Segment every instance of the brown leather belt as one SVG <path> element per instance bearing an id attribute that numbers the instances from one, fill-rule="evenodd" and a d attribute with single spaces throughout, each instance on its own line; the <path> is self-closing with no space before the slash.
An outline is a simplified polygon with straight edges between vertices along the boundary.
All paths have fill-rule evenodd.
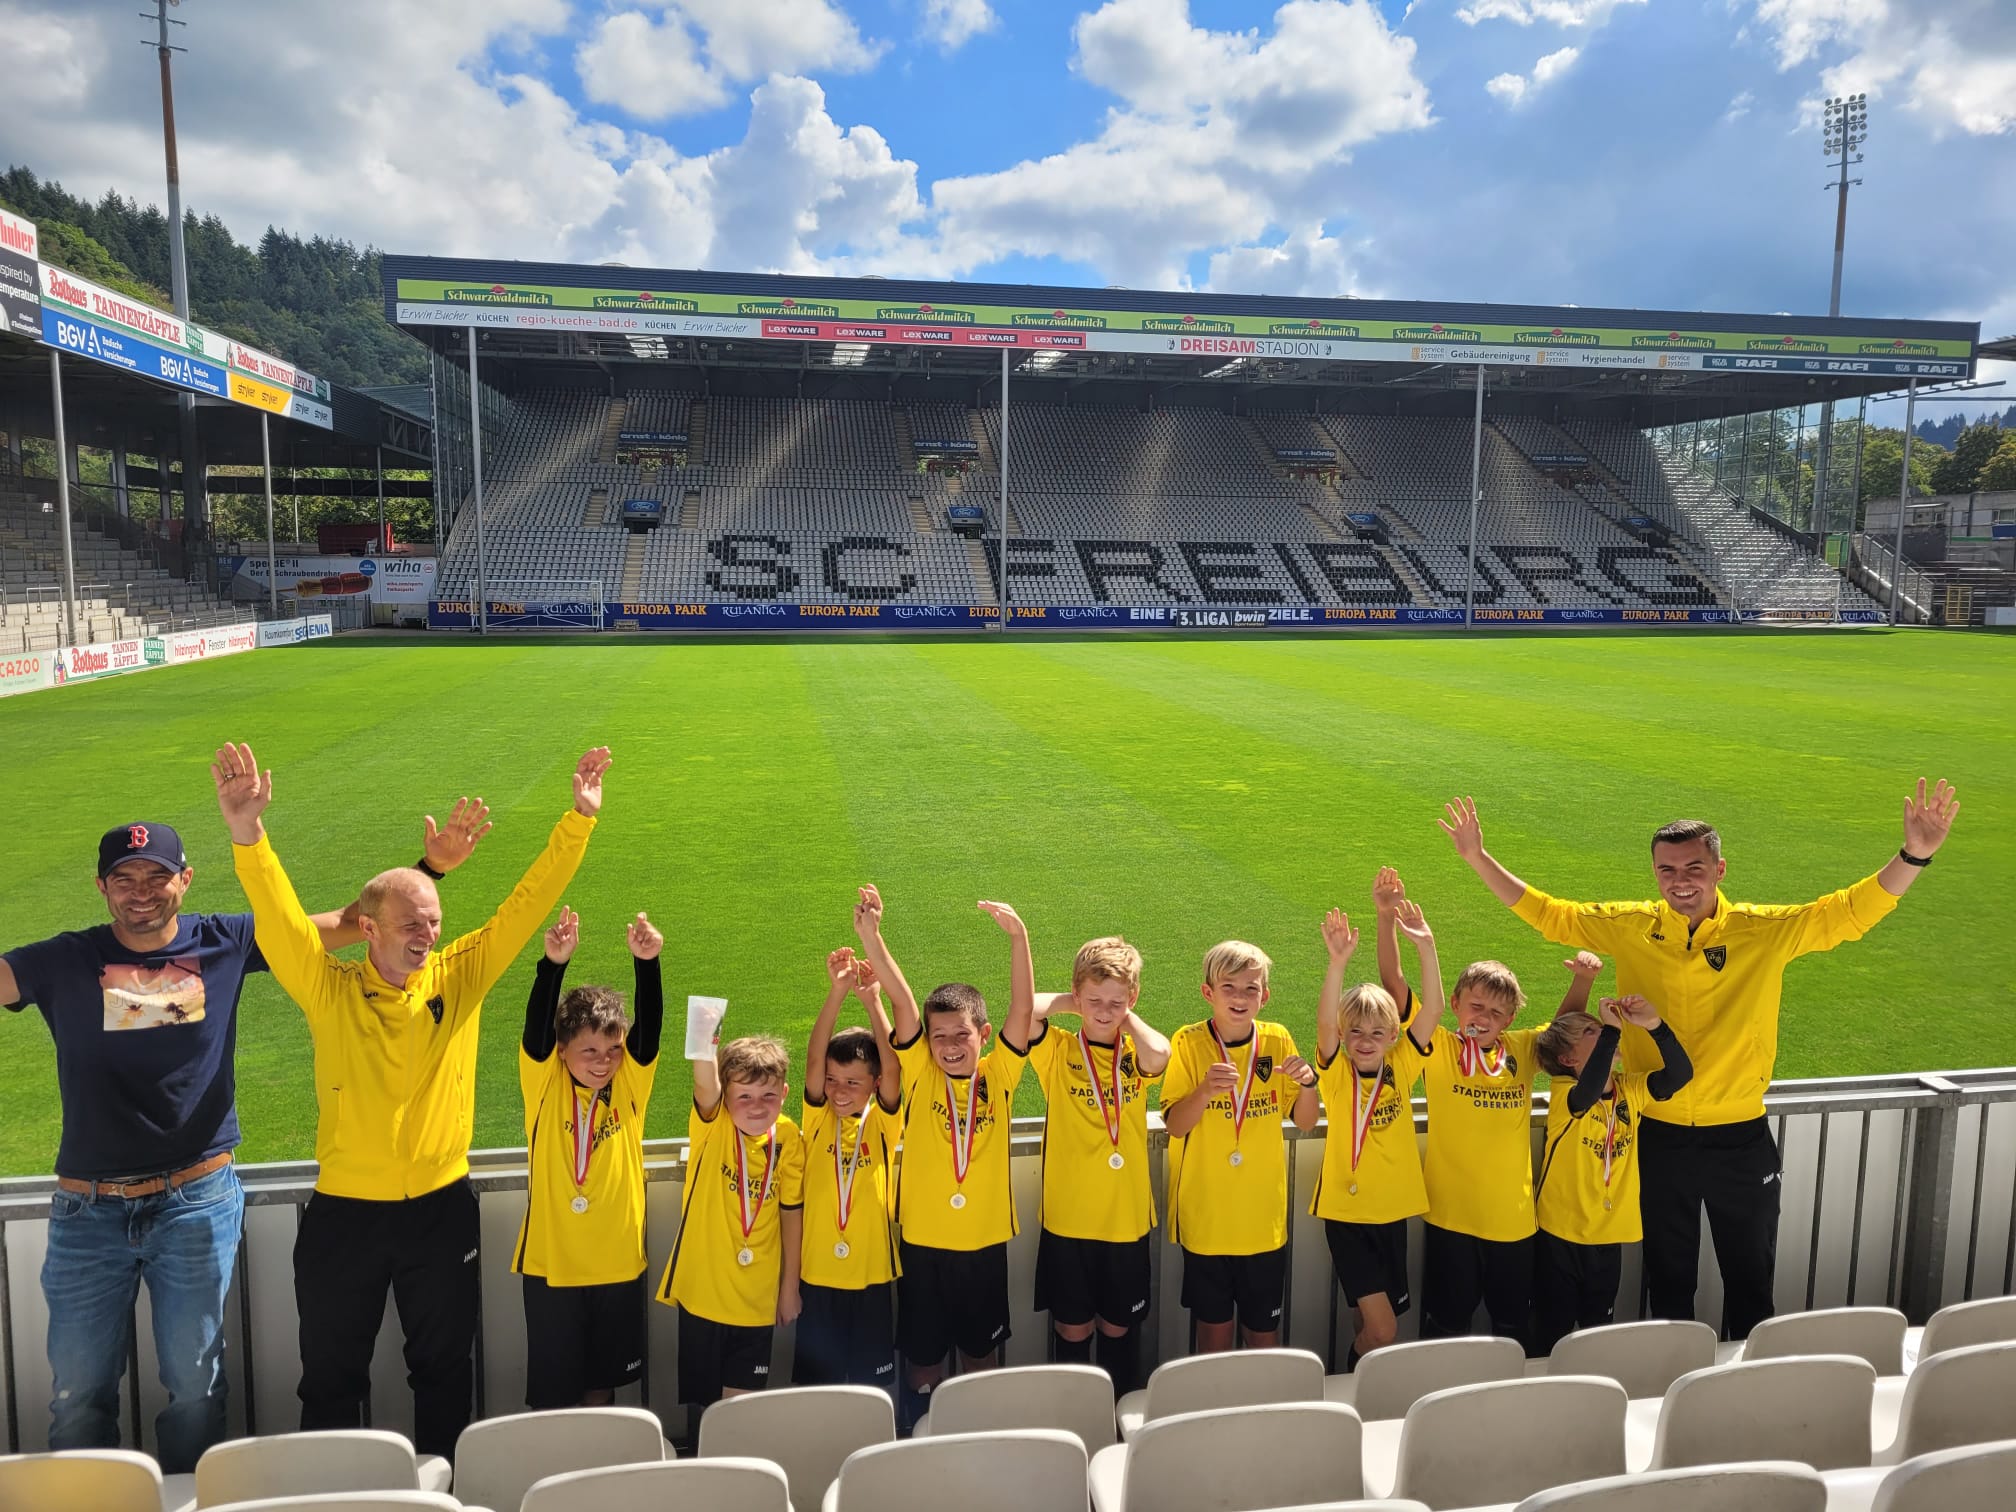
<path id="1" fill-rule="evenodd" d="M 225 1151 L 198 1163 L 164 1175 L 121 1181 L 89 1181 L 59 1177 L 56 1184 L 60 1190 L 88 1197 L 142 1198 L 178 1188 L 224 1168 L 233 1162 L 232 1152 Z"/>

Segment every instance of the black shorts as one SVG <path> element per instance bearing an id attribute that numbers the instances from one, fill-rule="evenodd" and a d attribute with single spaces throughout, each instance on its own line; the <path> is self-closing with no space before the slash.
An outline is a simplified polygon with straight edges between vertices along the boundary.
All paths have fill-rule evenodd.
<path id="1" fill-rule="evenodd" d="M 611 1390 L 637 1380 L 643 1371 L 646 1333 L 646 1276 L 642 1272 L 634 1281 L 590 1286 L 550 1286 L 543 1277 L 522 1276 L 527 1348 L 526 1406 L 536 1411 L 579 1405 L 589 1391 Z"/>
<path id="2" fill-rule="evenodd" d="M 802 1312 L 796 1322 L 793 1385 L 868 1385 L 890 1390 L 894 1379 L 894 1281 L 857 1289 L 841 1289 L 801 1283 Z"/>
<path id="3" fill-rule="evenodd" d="M 899 1246 L 903 1274 L 897 1282 L 899 1347 L 904 1358 L 915 1366 L 931 1366 L 944 1359 L 952 1349 L 971 1359 L 983 1358 L 999 1349 L 1010 1336 L 1006 1242 L 971 1251 L 958 1251 L 903 1243 Z"/>
<path id="4" fill-rule="evenodd" d="M 721 1398 L 726 1391 L 758 1391 L 769 1383 L 774 1327 L 729 1325 L 705 1318 L 682 1307 L 677 1309 L 679 1326 L 678 1343 L 678 1400 L 683 1404 L 703 1407 Z"/>
<path id="5" fill-rule="evenodd" d="M 1491 1241 L 1430 1224 L 1424 1227 L 1422 1338 L 1462 1336 L 1474 1333 L 1473 1320 L 1480 1301 L 1486 1309 L 1492 1334 L 1528 1344 L 1530 1340 L 1530 1317 L 1534 1240 L 1530 1237 L 1513 1241 Z"/>
<path id="6" fill-rule="evenodd" d="M 1543 1230 L 1535 1235 L 1534 1299 L 1534 1352 L 1545 1355 L 1568 1332 L 1611 1324 L 1621 1279 L 1622 1245 L 1614 1243 L 1589 1245 L 1563 1239 Z"/>
<path id="7" fill-rule="evenodd" d="M 1326 1236 L 1337 1278 L 1348 1304 L 1356 1308 L 1361 1298 L 1383 1293 L 1396 1317 L 1410 1308 L 1407 1267 L 1407 1220 L 1378 1224 L 1363 1224 L 1325 1219 Z"/>
<path id="8" fill-rule="evenodd" d="M 1288 1249 L 1284 1247 L 1256 1254 L 1235 1256 L 1198 1254 L 1185 1249 L 1181 1302 L 1200 1324 L 1224 1324 L 1235 1320 L 1248 1332 L 1265 1333 L 1278 1330 L 1282 1318 Z"/>
<path id="9" fill-rule="evenodd" d="M 1065 1237 L 1045 1229 L 1040 1234 L 1034 1290 L 1035 1309 L 1049 1314 L 1053 1323 L 1084 1326 L 1097 1320 L 1125 1328 L 1137 1327 L 1147 1315 L 1151 1288 L 1151 1259 L 1149 1235 L 1134 1241 L 1102 1241 Z"/>

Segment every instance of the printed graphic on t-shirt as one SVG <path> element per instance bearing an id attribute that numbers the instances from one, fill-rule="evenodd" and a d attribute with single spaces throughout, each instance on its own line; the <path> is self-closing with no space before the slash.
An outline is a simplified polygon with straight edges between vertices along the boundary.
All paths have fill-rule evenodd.
<path id="1" fill-rule="evenodd" d="M 155 966 L 126 963 L 105 965 L 99 974 L 103 1000 L 103 1027 L 106 1032 L 166 1027 L 201 1022 L 205 1017 L 205 987 L 196 959 L 184 956 Z"/>

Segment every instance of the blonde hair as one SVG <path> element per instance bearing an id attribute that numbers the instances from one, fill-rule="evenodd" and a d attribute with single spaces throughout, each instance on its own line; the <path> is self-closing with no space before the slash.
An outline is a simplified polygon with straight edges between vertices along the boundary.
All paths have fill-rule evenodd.
<path id="1" fill-rule="evenodd" d="M 790 1060 L 788 1051 L 780 1040 L 765 1034 L 739 1038 L 720 1047 L 717 1056 L 718 1073 L 722 1084 L 788 1081 Z"/>
<path id="2" fill-rule="evenodd" d="M 1341 1027 L 1347 1030 L 1355 1027 L 1382 1028 L 1397 1037 L 1402 1027 L 1398 1006 L 1392 996 L 1382 987 L 1376 984 L 1367 983 L 1354 986 L 1343 996 L 1340 1018 Z"/>
<path id="3" fill-rule="evenodd" d="M 432 900 L 438 905 L 438 891 L 431 880 L 413 868 L 401 867 L 384 871 L 370 879 L 361 890 L 358 900 L 358 913 L 378 921 L 388 900 L 395 894 L 404 895 L 418 904 Z"/>
<path id="4" fill-rule="evenodd" d="M 1471 963 L 1458 977 L 1450 993 L 1452 1002 L 1468 988 L 1474 987 L 1494 997 L 1510 1002 L 1515 1013 L 1526 1006 L 1526 997 L 1515 973 L 1507 966 L 1495 959 Z"/>
<path id="5" fill-rule="evenodd" d="M 1093 939 L 1082 946 L 1074 959 L 1071 981 L 1074 993 L 1088 981 L 1120 981 L 1131 991 L 1138 991 L 1143 962 L 1139 951 L 1118 935 Z"/>
<path id="6" fill-rule="evenodd" d="M 1267 985 L 1273 962 L 1259 947 L 1245 941 L 1227 940 L 1212 947 L 1203 957 L 1203 977 L 1206 985 L 1215 985 L 1236 974 L 1257 969 L 1261 974 L 1263 988 Z"/>

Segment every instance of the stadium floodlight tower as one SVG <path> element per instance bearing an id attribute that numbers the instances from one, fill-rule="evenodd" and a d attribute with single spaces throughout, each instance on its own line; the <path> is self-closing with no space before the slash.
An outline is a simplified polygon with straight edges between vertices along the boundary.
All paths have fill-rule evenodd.
<path id="1" fill-rule="evenodd" d="M 1849 178 L 1849 169 L 1864 160 L 1859 150 L 1867 141 L 1867 97 L 1865 92 L 1828 98 L 1823 106 L 1823 151 L 1837 171 L 1836 180 L 1825 187 L 1837 190 L 1837 212 L 1828 313 L 1831 319 L 1840 313 L 1849 188 L 1862 184 L 1861 178 Z M 1827 493 L 1834 412 L 1833 400 L 1823 401 L 1820 423 L 1820 438 L 1816 449 L 1813 518 L 1823 551 L 1828 520 Z"/>

